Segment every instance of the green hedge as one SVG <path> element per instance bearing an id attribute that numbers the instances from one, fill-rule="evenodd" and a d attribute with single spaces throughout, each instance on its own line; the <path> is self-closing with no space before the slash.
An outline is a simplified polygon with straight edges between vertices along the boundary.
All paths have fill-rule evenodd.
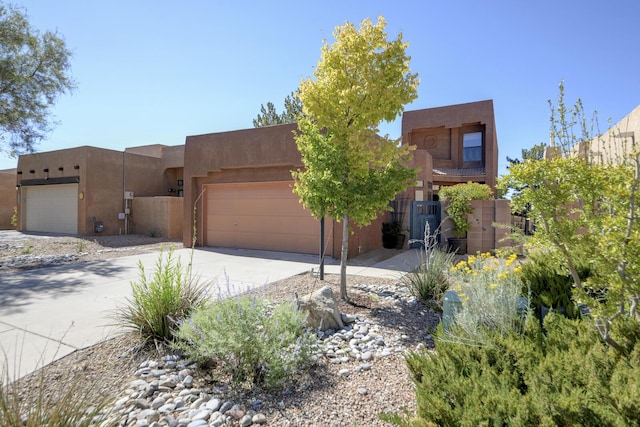
<path id="1" fill-rule="evenodd" d="M 467 346 L 437 339 L 435 353 L 410 353 L 406 359 L 416 387 L 417 405 L 417 417 L 392 415 L 382 417 L 399 425 L 414 426 L 438 425 L 447 426 L 631 426 L 640 425 L 640 375 L 640 346 L 635 346 L 628 357 L 624 357 L 603 344 L 594 327 L 586 321 L 572 320 L 552 313 L 545 318 L 543 330 L 535 317 L 528 315 L 523 333 L 506 336 L 495 334 L 487 345 L 480 347 Z"/>

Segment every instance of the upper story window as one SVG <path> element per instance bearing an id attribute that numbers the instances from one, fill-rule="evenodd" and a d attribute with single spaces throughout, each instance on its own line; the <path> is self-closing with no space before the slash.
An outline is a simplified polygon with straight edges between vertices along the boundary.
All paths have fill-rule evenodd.
<path id="1" fill-rule="evenodd" d="M 482 142 L 483 136 L 483 132 L 473 132 L 469 133 L 463 133 L 463 162 L 482 162 L 483 152 L 482 148 L 483 146 Z"/>

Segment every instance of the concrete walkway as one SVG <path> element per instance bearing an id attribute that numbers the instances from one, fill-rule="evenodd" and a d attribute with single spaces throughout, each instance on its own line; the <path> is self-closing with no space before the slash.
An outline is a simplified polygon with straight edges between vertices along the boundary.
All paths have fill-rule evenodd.
<path id="1" fill-rule="evenodd" d="M 130 283 L 139 277 L 138 262 L 143 265 L 148 275 L 154 271 L 158 252 L 94 262 L 59 266 L 0 275 L 0 349 L 3 353 L 0 367 L 5 361 L 8 378 L 16 379 L 48 363 L 72 352 L 95 344 L 114 335 L 116 328 L 112 324 L 111 314 L 116 307 L 123 306 L 131 294 Z M 206 248 L 193 251 L 186 249 L 176 250 L 174 254 L 185 267 L 191 260 L 193 267 L 193 273 L 203 281 L 213 283 L 212 293 L 233 294 L 318 268 L 318 256 L 251 250 Z M 360 266 L 347 267 L 347 274 L 397 278 L 417 265 L 418 257 L 415 250 L 408 250 L 392 258 L 368 267 Z M 331 259 L 324 268 L 327 274 L 339 274 L 339 265 Z"/>

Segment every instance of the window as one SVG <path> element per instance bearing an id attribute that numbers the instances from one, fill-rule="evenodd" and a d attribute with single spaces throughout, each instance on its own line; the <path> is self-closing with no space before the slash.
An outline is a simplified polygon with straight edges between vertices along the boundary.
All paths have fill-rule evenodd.
<path id="1" fill-rule="evenodd" d="M 482 132 L 463 133 L 463 162 L 482 162 L 482 142 L 483 136 Z"/>

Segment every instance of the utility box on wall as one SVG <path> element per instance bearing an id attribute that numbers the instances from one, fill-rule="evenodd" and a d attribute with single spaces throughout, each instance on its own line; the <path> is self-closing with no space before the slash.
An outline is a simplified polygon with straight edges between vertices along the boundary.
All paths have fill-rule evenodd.
<path id="1" fill-rule="evenodd" d="M 126 200 L 130 200 L 134 199 L 134 192 L 132 191 L 125 191 L 124 194 L 124 199 Z"/>

